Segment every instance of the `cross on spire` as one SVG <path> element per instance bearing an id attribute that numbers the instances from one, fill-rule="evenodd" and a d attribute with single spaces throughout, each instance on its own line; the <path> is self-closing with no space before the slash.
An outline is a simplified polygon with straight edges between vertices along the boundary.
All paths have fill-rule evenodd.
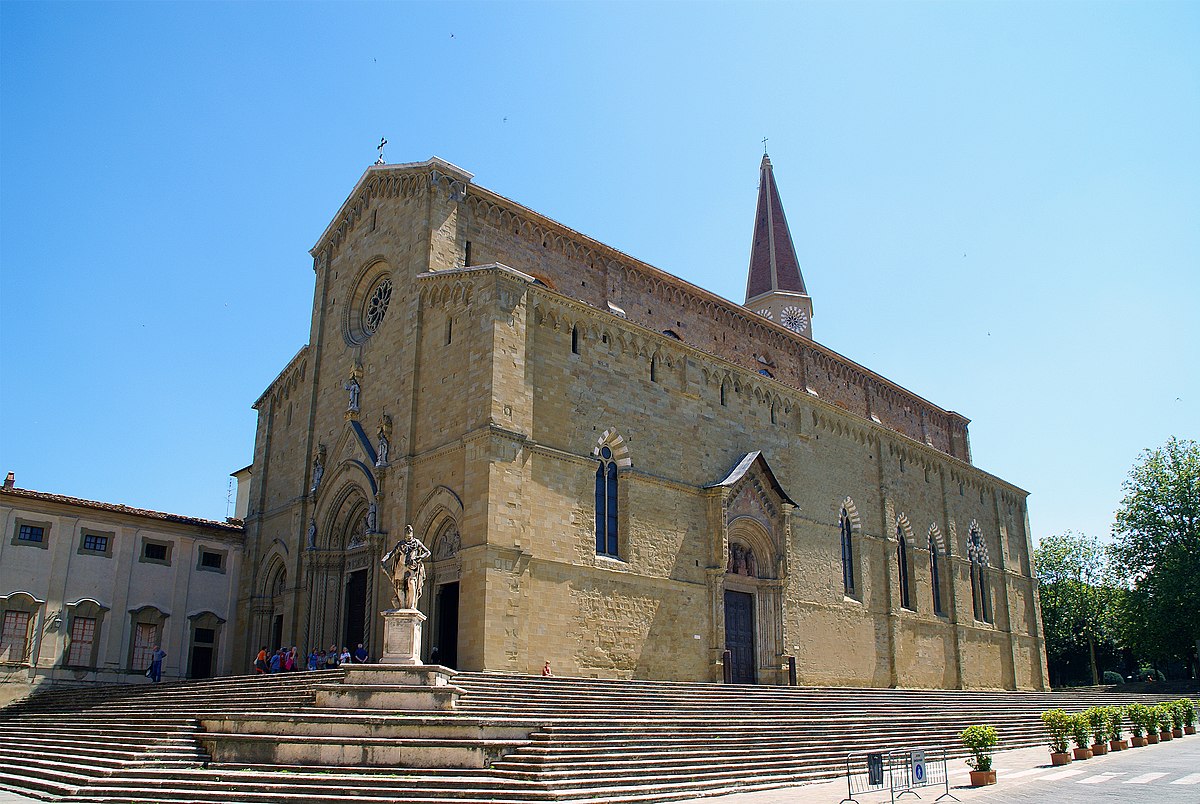
<path id="1" fill-rule="evenodd" d="M 375 164 L 378 165 L 382 165 L 386 164 L 384 157 L 384 147 L 387 143 L 387 140 L 383 137 L 381 137 L 380 144 L 376 147 L 379 152 L 379 156 Z"/>
<path id="2" fill-rule="evenodd" d="M 764 149 L 764 156 L 767 155 L 767 146 L 768 138 L 764 137 L 762 140 L 763 145 Z"/>

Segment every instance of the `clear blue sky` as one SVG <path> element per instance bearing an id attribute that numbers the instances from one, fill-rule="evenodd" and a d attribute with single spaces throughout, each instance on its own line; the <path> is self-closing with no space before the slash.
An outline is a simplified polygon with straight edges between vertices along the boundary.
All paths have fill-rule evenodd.
<path id="1" fill-rule="evenodd" d="M 391 163 L 441 156 L 475 173 L 477 182 L 676 275 L 740 303 L 744 293 L 762 137 L 766 136 L 814 308 L 817 340 L 941 405 L 970 417 L 975 464 L 1029 490 L 1035 536 L 1071 529 L 1107 535 L 1126 473 L 1142 449 L 1200 432 L 1200 2 L 551 4 L 2 3 L 0 24 L 0 471 L 15 470 L 19 486 L 212 518 L 225 517 L 228 473 L 252 461 L 255 416 L 250 406 L 307 338 L 313 286 L 309 250 L 387 136 Z"/>

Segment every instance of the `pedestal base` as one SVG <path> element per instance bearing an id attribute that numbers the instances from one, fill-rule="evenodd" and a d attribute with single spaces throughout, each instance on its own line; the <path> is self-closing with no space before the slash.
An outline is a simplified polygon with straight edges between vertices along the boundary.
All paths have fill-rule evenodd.
<path id="1" fill-rule="evenodd" d="M 384 619 L 383 653 L 381 661 L 387 664 L 410 665 L 420 665 L 421 635 L 422 623 L 427 619 L 422 613 L 414 609 L 399 609 L 380 612 Z"/>

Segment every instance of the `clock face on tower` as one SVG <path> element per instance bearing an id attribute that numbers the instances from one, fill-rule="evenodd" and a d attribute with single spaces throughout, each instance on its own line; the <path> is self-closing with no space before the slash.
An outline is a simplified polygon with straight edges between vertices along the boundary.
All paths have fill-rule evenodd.
<path id="1" fill-rule="evenodd" d="M 782 309 L 780 316 L 780 323 L 784 326 L 798 333 L 804 333 L 808 327 L 808 317 L 804 310 L 796 306 L 789 306 Z"/>

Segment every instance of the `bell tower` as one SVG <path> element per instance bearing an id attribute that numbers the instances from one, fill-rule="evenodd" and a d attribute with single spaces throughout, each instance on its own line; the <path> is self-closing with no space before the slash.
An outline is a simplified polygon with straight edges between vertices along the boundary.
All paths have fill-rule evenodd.
<path id="1" fill-rule="evenodd" d="M 760 167 L 760 181 L 746 295 L 744 305 L 753 311 L 784 326 L 805 337 L 812 339 L 812 301 L 806 289 L 773 174 L 772 164 L 765 152 Z"/>

